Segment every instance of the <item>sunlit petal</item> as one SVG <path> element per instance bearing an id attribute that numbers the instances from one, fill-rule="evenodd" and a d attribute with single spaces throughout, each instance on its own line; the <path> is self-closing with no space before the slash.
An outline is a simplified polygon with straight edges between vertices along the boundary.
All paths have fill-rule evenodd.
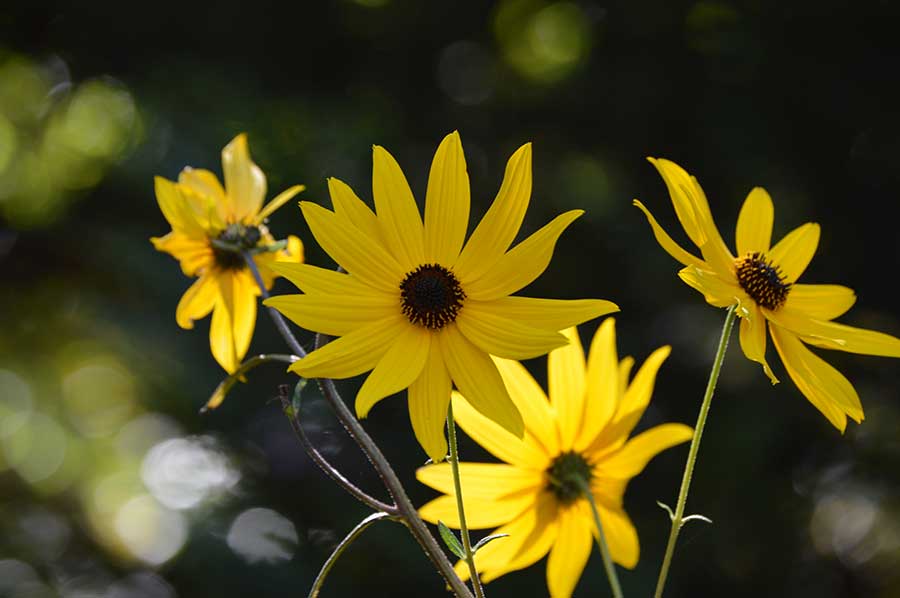
<path id="1" fill-rule="evenodd" d="M 377 240 L 383 239 L 377 218 L 374 213 L 354 192 L 347 184 L 337 178 L 328 178 L 328 187 L 335 214 L 350 221 L 353 225 L 371 238 Z"/>
<path id="2" fill-rule="evenodd" d="M 792 284 L 783 308 L 788 311 L 806 314 L 808 317 L 820 320 L 831 320 L 844 314 L 853 306 L 856 300 L 856 296 L 853 290 L 847 287 L 839 285 L 811 284 Z"/>
<path id="3" fill-rule="evenodd" d="M 609 508 L 600 503 L 598 509 L 605 538 L 614 562 L 628 569 L 632 569 L 636 566 L 639 559 L 640 551 L 637 533 L 628 515 L 621 508 L 615 509 Z M 593 517 L 585 500 L 581 507 L 586 512 L 585 516 Z M 597 536 L 596 526 L 592 525 L 593 536 Z"/>
<path id="4" fill-rule="evenodd" d="M 608 318 L 601 324 L 592 341 L 587 366 L 587 395 L 582 425 L 574 446 L 576 450 L 583 451 L 595 440 L 611 419 L 618 408 L 619 392 L 618 386 L 619 378 L 619 364 L 616 346 L 615 319 Z"/>
<path id="5" fill-rule="evenodd" d="M 406 323 L 401 314 L 393 316 L 358 329 L 329 343 L 321 348 L 314 351 L 290 366 L 290 370 L 306 378 L 320 378 L 325 377 L 342 379 L 355 376 L 374 368 L 391 345 L 400 325 Z"/>
<path id="6" fill-rule="evenodd" d="M 530 198 L 532 186 L 532 159 L 531 144 L 527 143 L 519 148 L 509 159 L 500 189 L 495 199 L 465 245 L 455 265 L 455 269 L 466 280 L 477 279 L 494 267 L 495 263 L 502 257 L 516 236 L 522 223 Z"/>
<path id="7" fill-rule="evenodd" d="M 246 134 L 242 133 L 233 139 L 222 151 L 222 160 L 225 183 L 226 196 L 230 203 L 233 218 L 238 221 L 254 218 L 261 208 L 266 192 L 266 178 L 262 171 L 250 158 Z"/>
<path id="8" fill-rule="evenodd" d="M 841 373 L 814 354 L 792 333 L 774 324 L 770 324 L 769 328 L 776 348 L 789 375 L 803 395 L 837 428 L 843 433 L 846 427 L 846 414 L 859 423 L 864 417 L 863 410 L 858 396 L 852 385 Z"/>
<path id="9" fill-rule="evenodd" d="M 254 219 L 255 224 L 263 223 L 267 218 L 299 193 L 305 190 L 305 185 L 294 185 L 279 194 L 269 202 L 263 208 Z"/>
<path id="10" fill-rule="evenodd" d="M 553 351 L 548 356 L 548 383 L 550 399 L 558 418 L 560 445 L 562 450 L 570 450 L 581 428 L 585 413 L 586 377 L 585 354 L 576 328 L 569 328 L 563 332 L 569 340 L 569 344 Z"/>
<path id="11" fill-rule="evenodd" d="M 517 361 L 495 358 L 494 362 L 498 369 L 511 398 L 518 408 L 524 420 L 526 431 L 539 441 L 547 454 L 559 454 L 559 439 L 557 429 L 557 419 L 556 410 L 552 408 L 544 391 L 522 364 Z"/>
<path id="12" fill-rule="evenodd" d="M 774 264 L 780 267 L 787 283 L 793 283 L 801 276 L 809 264 L 816 251 L 820 235 L 820 226 L 816 223 L 807 223 L 795 229 L 778 242 L 769 252 L 768 256 Z"/>
<path id="13" fill-rule="evenodd" d="M 530 326 L 547 330 L 559 331 L 595 318 L 619 311 L 618 306 L 610 301 L 595 299 L 562 300 L 511 296 L 506 296 L 489 302 L 467 301 L 466 306 L 477 305 L 479 309 L 488 311 L 501 316 L 526 323 Z"/>
<path id="14" fill-rule="evenodd" d="M 583 210 L 572 210 L 558 216 L 552 221 L 517 245 L 497 261 L 492 269 L 477 279 L 469 279 L 461 272 L 463 286 L 466 292 L 472 299 L 484 301 L 496 299 L 518 291 L 536 279 L 546 268 L 549 263 L 560 235 L 576 218 L 583 214 Z"/>
<path id="15" fill-rule="evenodd" d="M 751 302 L 742 289 L 734 282 L 724 280 L 717 273 L 689 266 L 678 271 L 679 277 L 690 286 L 704 295 L 705 300 L 711 305 L 718 307 L 728 307 L 735 304 L 742 303 L 748 306 Z"/>
<path id="16" fill-rule="evenodd" d="M 698 258 L 681 248 L 666 232 L 658 223 L 651 213 L 639 200 L 635 199 L 632 204 L 639 208 L 645 215 L 650 225 L 656 239 L 660 246 L 675 259 L 686 266 L 695 266 L 702 267 L 704 263 L 702 259 Z"/>
<path id="17" fill-rule="evenodd" d="M 900 357 L 900 339 L 884 333 L 828 321 L 817 320 L 797 312 L 783 308 L 775 311 L 765 310 L 766 318 L 799 336 L 805 342 L 823 348 L 854 353 L 890 357 Z"/>
<path id="18" fill-rule="evenodd" d="M 374 295 L 381 297 L 387 297 L 388 295 L 381 294 L 361 282 L 355 276 L 306 264 L 298 263 L 275 262 L 269 265 L 272 270 L 292 283 L 305 293 L 321 295 L 365 296 Z"/>
<path id="19" fill-rule="evenodd" d="M 383 320 L 399 313 L 397 302 L 388 296 L 371 294 L 363 296 L 304 294 L 274 296 L 264 301 L 265 305 L 274 308 L 302 328 L 334 336 L 342 336 L 376 321 Z"/>
<path id="20" fill-rule="evenodd" d="M 740 344 L 743 352 L 747 358 L 760 364 L 772 383 L 776 384 L 778 381 L 767 362 L 765 357 L 766 347 L 766 320 L 758 308 L 753 306 L 751 318 L 742 318 L 740 325 Z"/>
<path id="21" fill-rule="evenodd" d="M 470 498 L 463 486 L 464 507 L 468 529 L 481 529 L 494 527 L 505 524 L 518 517 L 525 511 L 534 507 L 534 492 L 521 493 L 505 497 L 486 500 L 482 499 Z M 460 528 L 460 523 L 458 509 L 455 495 L 444 495 L 433 500 L 419 508 L 419 515 L 426 521 L 433 523 L 441 521 L 451 528 Z"/>
<path id="22" fill-rule="evenodd" d="M 536 491 L 544 485 L 543 473 L 504 464 L 462 462 L 460 466 L 460 477 L 464 499 L 495 500 L 529 491 Z M 455 490 L 450 463 L 440 463 L 419 468 L 416 473 L 417 479 L 429 487 L 449 495 L 455 495 Z"/>
<path id="23" fill-rule="evenodd" d="M 510 319 L 496 314 L 496 310 L 487 309 L 475 302 L 468 302 L 460 312 L 456 320 L 456 324 L 465 337 L 485 353 L 507 359 L 527 359 L 543 355 L 556 348 L 565 345 L 567 339 L 557 332 L 534 328 L 517 320 Z"/>
<path id="24" fill-rule="evenodd" d="M 558 529 L 557 538 L 550 552 L 547 567 L 547 583 L 552 598 L 569 598 L 574 591 L 590 555 L 593 540 L 590 530 L 593 522 L 586 518 L 576 503 L 567 507 L 560 507 L 558 514 Z"/>
<path id="25" fill-rule="evenodd" d="M 185 329 L 191 329 L 195 320 L 205 317 L 212 311 L 218 294 L 218 285 L 214 275 L 204 275 L 197 279 L 181 298 L 176 309 L 176 320 L 179 326 Z"/>
<path id="26" fill-rule="evenodd" d="M 771 199 L 766 190 L 760 187 L 755 187 L 748 195 L 743 205 L 738 218 L 736 232 L 736 248 L 739 256 L 753 252 L 766 253 L 770 247 L 774 214 L 774 207 Z"/>
<path id="27" fill-rule="evenodd" d="M 373 149 L 373 173 L 372 184 L 377 217 L 384 240 L 387 246 L 407 272 L 424 262 L 423 224 L 418 208 L 405 176 L 393 156 L 385 148 L 375 145 Z"/>
<path id="28" fill-rule="evenodd" d="M 427 262 L 452 266 L 460 253 L 468 225 L 470 202 L 470 191 L 465 159 L 459 135 L 456 131 L 445 137 L 437 149 L 432 164 L 427 185 L 425 211 L 425 258 Z"/>
<path id="29" fill-rule="evenodd" d="M 670 423 L 657 426 L 634 437 L 624 444 L 622 448 L 613 454 L 605 456 L 597 466 L 598 475 L 616 478 L 630 478 L 639 474 L 644 468 L 651 458 L 666 449 L 692 439 L 693 429 L 683 424 Z"/>

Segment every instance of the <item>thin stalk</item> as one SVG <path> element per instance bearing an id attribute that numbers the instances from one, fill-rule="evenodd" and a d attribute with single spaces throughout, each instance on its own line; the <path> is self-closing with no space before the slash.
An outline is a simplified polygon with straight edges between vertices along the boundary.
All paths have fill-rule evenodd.
<path id="1" fill-rule="evenodd" d="M 244 375 L 251 370 L 260 365 L 271 362 L 293 363 L 300 358 L 294 355 L 276 354 L 260 354 L 246 360 L 240 364 L 236 371 L 224 379 L 217 387 L 205 405 L 200 409 L 200 413 L 205 413 L 210 410 L 214 409 L 220 405 L 232 387 L 239 381 L 244 381 Z"/>
<path id="2" fill-rule="evenodd" d="M 449 447 L 450 456 L 449 457 L 455 489 L 457 507 L 460 523 L 460 533 L 465 557 L 468 567 L 473 588 L 477 598 L 484 598 L 484 591 L 477 572 L 466 520 L 461 485 L 455 423 L 452 406 L 452 401 L 448 405 L 447 419 Z"/>
<path id="3" fill-rule="evenodd" d="M 299 415 L 296 411 L 290 409 L 291 403 L 287 395 L 288 386 L 284 385 L 284 391 L 279 394 L 283 409 L 288 417 L 289 422 L 299 441 L 312 461 L 330 478 L 355 498 L 367 506 L 387 516 L 399 516 L 399 509 L 394 505 L 389 505 L 371 496 L 350 481 L 325 459 L 312 443 L 303 429 Z"/>
<path id="4" fill-rule="evenodd" d="M 326 579 L 332 568 L 336 562 L 353 541 L 358 537 L 370 526 L 377 521 L 384 519 L 396 519 L 396 517 L 384 512 L 377 512 L 370 515 L 357 524 L 338 545 L 323 565 L 313 584 L 307 598 L 317 598 Z"/>
<path id="5" fill-rule="evenodd" d="M 661 598 L 673 556 L 676 543 L 680 530 L 684 522 L 684 512 L 689 490 L 702 436 L 706 422 L 711 402 L 722 366 L 735 319 L 736 313 L 736 304 L 728 309 L 706 389 L 701 406 L 685 467 L 675 511 L 671 518 L 671 527 L 665 554 L 655 590 L 654 598 Z"/>
<path id="6" fill-rule="evenodd" d="M 410 500 L 398 477 L 383 454 L 344 402 L 331 379 L 316 379 L 323 394 L 343 426 L 376 470 L 395 502 L 399 515 L 430 560 L 458 598 L 473 598 L 473 595 L 455 572 L 452 564 L 428 529 Z M 292 351 L 302 358 L 307 354 L 291 332 L 286 322 L 279 312 L 269 306 L 268 311 L 277 329 Z M 246 252 L 241 252 L 260 289 L 261 295 L 265 300 L 269 295 L 258 269 L 250 254 Z M 325 337 L 317 334 L 316 347 L 323 345 Z"/>
<path id="7" fill-rule="evenodd" d="M 579 479 L 579 483 L 583 493 L 590 505 L 594 521 L 597 531 L 596 539 L 610 586 L 614 598 L 623 598 L 623 594 L 603 529 L 598 509 L 592 492 L 588 483 L 583 480 Z"/>

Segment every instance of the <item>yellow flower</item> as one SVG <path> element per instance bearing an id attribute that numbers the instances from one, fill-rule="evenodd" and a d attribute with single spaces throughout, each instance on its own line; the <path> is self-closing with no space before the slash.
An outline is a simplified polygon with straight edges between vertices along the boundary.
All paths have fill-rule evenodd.
<path id="1" fill-rule="evenodd" d="M 592 550 L 592 531 L 596 533 L 590 506 L 573 477 L 589 481 L 613 560 L 626 568 L 634 568 L 640 555 L 637 533 L 623 507 L 623 494 L 630 479 L 640 473 L 648 461 L 661 451 L 690 439 L 693 429 L 681 424 L 664 424 L 627 439 L 650 402 L 658 369 L 671 351 L 665 346 L 652 353 L 629 384 L 629 377 L 634 361 L 630 356 L 618 361 L 613 318 L 603 322 L 592 342 L 587 363 L 575 328 L 564 331 L 572 343 L 548 354 L 549 399 L 521 363 L 502 359 L 495 360 L 510 394 L 524 416 L 526 433 L 519 441 L 476 412 L 458 396 L 453 396 L 454 417 L 467 434 L 505 464 L 460 463 L 460 473 L 467 523 L 470 528 L 497 528 L 493 533 L 510 535 L 490 542 L 478 551 L 474 560 L 484 582 L 531 565 L 548 553 L 547 582 L 551 597 L 570 597 Z M 427 521 L 459 528 L 453 480 L 449 463 L 420 467 L 417 479 L 446 494 L 422 506 L 419 514 Z M 466 579 L 469 571 L 462 560 L 455 569 Z"/>
<path id="2" fill-rule="evenodd" d="M 356 414 L 363 419 L 378 400 L 409 387 L 409 417 L 418 440 L 432 460 L 443 460 L 447 449 L 444 427 L 453 382 L 478 411 L 520 437 L 523 431 L 522 417 L 510 399 L 490 355 L 519 359 L 539 356 L 567 342 L 557 330 L 618 310 L 613 303 L 601 300 L 553 300 L 510 296 L 537 278 L 547 266 L 559 235 L 582 211 L 566 212 L 508 251 L 523 219 L 531 194 L 531 145 L 526 143 L 510 158 L 501 188 L 493 204 L 464 246 L 470 207 L 469 181 L 459 135 L 455 132 L 445 137 L 434 156 L 426 191 L 424 224 L 406 178 L 394 158 L 382 147 L 373 147 L 373 191 L 376 214 L 344 183 L 333 178 L 328 181 L 334 212 L 307 201 L 300 205 L 312 233 L 321 246 L 347 273 L 339 273 L 307 265 L 280 265 L 275 269 L 301 289 L 305 294 L 275 297 L 265 301 L 303 328 L 341 337 L 293 364 L 290 369 L 303 377 L 347 378 L 372 370 L 356 396 Z"/>
<path id="3" fill-rule="evenodd" d="M 678 165 L 667 160 L 650 158 L 667 185 L 677 216 L 689 238 L 700 250 L 702 258 L 685 251 L 663 230 L 645 206 L 635 199 L 634 204 L 644 212 L 660 245 L 673 257 L 685 266 L 679 273 L 683 281 L 703 294 L 707 302 L 718 307 L 737 305 L 737 313 L 741 317 L 740 343 L 746 358 L 760 363 L 773 384 L 778 382 L 766 361 L 766 322 L 776 349 L 790 377 L 804 395 L 835 427 L 844 432 L 847 415 L 858 423 L 864 419 L 863 410 L 855 389 L 843 375 L 808 349 L 804 343 L 821 348 L 900 358 L 900 339 L 882 333 L 848 326 L 831 321 L 849 310 L 856 298 L 853 290 L 843 286 L 827 284 L 801 284 L 797 282 L 811 260 L 817 247 L 820 231 L 819 224 L 807 223 L 792 231 L 774 246 L 770 246 L 774 213 L 772 201 L 764 188 L 754 188 L 747 197 L 738 217 L 736 232 L 737 257 L 733 255 L 723 241 L 713 220 L 706 197 L 698 182 Z"/>
<path id="4" fill-rule="evenodd" d="M 172 228 L 171 233 L 150 239 L 157 250 L 166 252 L 178 259 L 185 275 L 198 278 L 181 298 L 176 309 L 176 321 L 183 329 L 193 328 L 193 322 L 213 312 L 210 328 L 210 346 L 214 358 L 229 374 L 235 371 L 248 350 L 256 320 L 256 297 L 260 295 L 259 287 L 240 255 L 213 246 L 212 241 L 219 240 L 247 249 L 270 246 L 275 242 L 264 223 L 268 216 L 304 188 L 300 185 L 291 187 L 277 196 L 263 208 L 262 203 L 266 193 L 266 176 L 250 158 L 245 134 L 239 134 L 222 150 L 222 158 L 225 183 L 224 189 L 214 174 L 207 170 L 186 168 L 181 172 L 177 183 L 160 177 L 155 177 L 155 192 L 160 209 Z M 298 237 L 290 236 L 284 249 L 274 252 L 260 252 L 253 257 L 268 289 L 276 276 L 270 267 L 277 261 L 300 262 L 303 256 L 302 246 Z"/>

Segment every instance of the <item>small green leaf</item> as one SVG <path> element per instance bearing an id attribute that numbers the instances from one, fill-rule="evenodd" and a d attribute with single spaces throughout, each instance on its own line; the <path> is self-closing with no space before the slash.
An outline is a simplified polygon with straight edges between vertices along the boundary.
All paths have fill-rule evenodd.
<path id="1" fill-rule="evenodd" d="M 658 506 L 663 509 L 667 512 L 669 516 L 671 521 L 674 521 L 675 516 L 674 513 L 670 507 L 666 504 L 660 501 L 656 501 Z"/>
<path id="2" fill-rule="evenodd" d="M 295 387 L 293 392 L 291 406 L 295 414 L 299 415 L 302 396 L 303 391 L 308 381 L 304 378 L 300 378 Z"/>
<path id="3" fill-rule="evenodd" d="M 445 544 L 451 552 L 461 559 L 465 558 L 464 550 L 459 540 L 456 536 L 442 521 L 438 521 L 438 530 L 441 537 Z"/>
<path id="4" fill-rule="evenodd" d="M 473 553 L 476 552 L 485 545 L 494 540 L 501 538 L 507 537 L 510 535 L 505 533 L 495 534 L 489 535 L 483 538 L 478 542 L 476 544 L 473 549 Z"/>

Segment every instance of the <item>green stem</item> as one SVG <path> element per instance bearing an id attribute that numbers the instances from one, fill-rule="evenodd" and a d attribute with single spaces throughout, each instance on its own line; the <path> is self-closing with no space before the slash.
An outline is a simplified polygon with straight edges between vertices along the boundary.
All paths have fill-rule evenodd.
<path id="1" fill-rule="evenodd" d="M 675 512 L 671 517 L 672 523 L 663 563 L 659 575 L 654 598 L 661 598 L 672 559 L 678 535 L 684 522 L 684 511 L 702 436 L 711 402 L 724 359 L 736 314 L 736 304 L 728 309 L 712 368 L 698 417 L 686 464 L 684 471 Z"/>
<path id="2" fill-rule="evenodd" d="M 465 558 L 468 566 L 473 588 L 476 598 L 484 598 L 484 591 L 477 572 L 472 548 L 465 516 L 460 477 L 455 423 L 451 401 L 448 405 L 447 421 L 448 427 L 450 461 L 455 489 L 456 500 L 460 523 L 460 532 Z"/>
<path id="3" fill-rule="evenodd" d="M 582 479 L 578 478 L 577 480 L 582 490 L 590 505 L 597 531 L 596 540 L 600 550 L 604 566 L 607 576 L 614 598 L 623 598 L 623 593 L 616 572 L 615 568 L 602 526 L 600 517 L 593 494 L 588 483 Z"/>
<path id="4" fill-rule="evenodd" d="M 358 537 L 370 526 L 377 521 L 386 518 L 396 521 L 396 517 L 384 512 L 377 512 L 370 515 L 357 524 L 338 545 L 323 565 L 313 584 L 307 598 L 317 598 L 328 575 L 336 562 L 351 543 Z"/>

